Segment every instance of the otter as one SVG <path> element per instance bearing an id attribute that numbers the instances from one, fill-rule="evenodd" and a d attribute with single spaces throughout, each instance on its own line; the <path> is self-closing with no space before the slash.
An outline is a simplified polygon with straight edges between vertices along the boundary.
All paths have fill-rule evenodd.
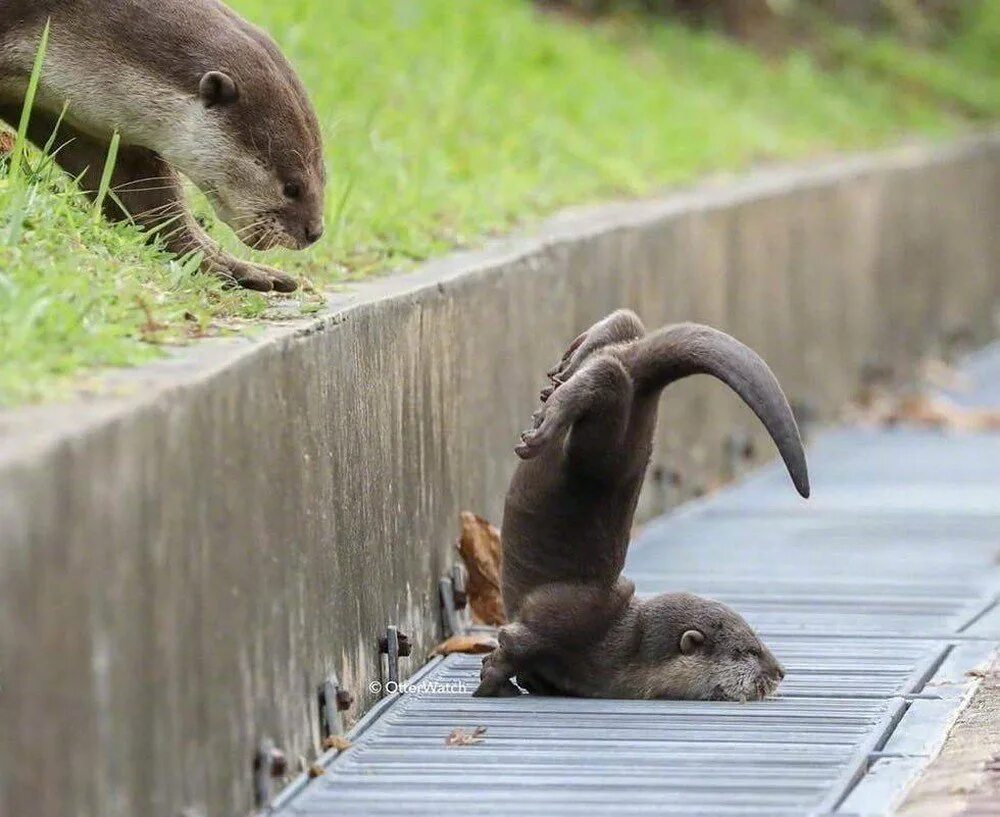
<path id="1" fill-rule="evenodd" d="M 45 144 L 57 129 L 55 160 L 91 194 L 97 190 L 113 133 L 120 133 L 120 148 L 104 215 L 113 220 L 131 220 L 177 256 L 201 252 L 201 268 L 251 290 L 289 292 L 297 288 L 294 278 L 280 271 L 236 258 L 219 247 L 200 227 L 184 202 L 181 173 L 205 193 L 219 216 L 248 247 L 265 250 L 280 246 L 300 250 L 315 243 L 323 233 L 325 172 L 319 124 L 301 82 L 272 39 L 217 0 L 4 0 L 0 5 L 0 118 L 17 124 L 44 26 L 50 21 L 50 37 L 28 136 L 37 144 Z"/>
<path id="2" fill-rule="evenodd" d="M 758 700 L 774 692 L 784 675 L 783 668 L 742 617 L 722 603 L 685 593 L 669 593 L 646 599 L 636 598 L 634 584 L 621 576 L 638 497 L 651 455 L 660 393 L 669 383 L 696 374 L 710 374 L 730 386 L 759 417 L 777 446 L 798 493 L 807 498 L 810 492 L 807 465 L 796 421 L 776 377 L 756 353 L 727 334 L 701 324 L 678 324 L 648 334 L 636 314 L 621 309 L 581 334 L 548 374 L 552 384 L 541 392 L 542 405 L 515 450 L 521 460 L 510 483 L 502 523 L 501 590 L 509 621 L 498 633 L 498 648 L 484 659 L 477 696 L 519 695 L 523 689 L 538 694 L 647 699 Z"/>

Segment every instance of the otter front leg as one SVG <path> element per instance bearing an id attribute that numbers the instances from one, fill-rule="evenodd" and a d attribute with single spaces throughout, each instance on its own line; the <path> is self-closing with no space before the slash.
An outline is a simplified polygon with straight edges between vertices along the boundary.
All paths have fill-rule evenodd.
<path id="1" fill-rule="evenodd" d="M 484 658 L 480 677 L 481 681 L 474 694 L 475 697 L 509 697 L 522 694 L 511 680 L 518 673 L 518 667 L 523 666 L 537 654 L 541 644 L 523 624 L 517 622 L 503 626 L 498 633 L 498 648 Z"/>
<path id="2" fill-rule="evenodd" d="M 473 697 L 512 697 L 520 695 L 520 691 L 511 679 L 516 673 L 506 656 L 499 648 L 484 658 L 480 676 L 480 684 L 473 693 Z"/>
<path id="3" fill-rule="evenodd" d="M 168 251 L 179 256 L 199 251 L 203 254 L 202 269 L 247 288 L 262 291 L 292 292 L 298 287 L 294 279 L 280 271 L 237 259 L 223 250 L 198 226 L 185 202 L 180 178 L 164 160 L 149 150 L 132 146 L 120 146 L 111 182 L 112 194 L 104 202 L 104 215 L 111 221 L 130 220 L 148 232 L 151 238 L 160 239 Z M 54 159 L 62 168 L 79 181 L 81 188 L 93 198 L 98 190 L 109 147 L 108 143 L 78 131 L 66 122 L 59 124 L 54 116 L 42 110 L 35 110 L 30 121 L 28 136 L 37 146 L 46 144 L 58 126 Z M 0 105 L 0 117 L 8 122 L 18 122 L 20 107 L 10 104 Z"/>
<path id="4" fill-rule="evenodd" d="M 105 203 L 105 214 L 112 220 L 130 219 L 147 231 L 152 236 L 161 240 L 168 251 L 178 256 L 202 253 L 201 269 L 252 290 L 290 292 L 298 288 L 295 280 L 283 272 L 238 259 L 221 249 L 201 228 L 192 216 L 184 199 L 180 178 L 162 158 L 143 148 L 128 147 L 120 151 L 112 182 L 117 201 L 110 200 Z"/>

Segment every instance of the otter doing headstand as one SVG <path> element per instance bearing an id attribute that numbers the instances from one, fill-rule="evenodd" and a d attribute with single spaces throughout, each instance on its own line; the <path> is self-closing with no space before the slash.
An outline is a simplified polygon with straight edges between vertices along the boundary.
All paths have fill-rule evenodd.
<path id="1" fill-rule="evenodd" d="M 725 333 L 697 324 L 679 324 L 648 334 L 635 314 L 620 310 L 584 332 L 549 374 L 553 385 L 542 392 L 542 404 L 516 450 L 521 460 L 507 494 L 502 530 L 502 594 L 510 623 L 499 630 L 499 648 L 485 659 L 476 696 L 520 695 L 511 678 L 531 693 L 595 697 L 757 700 L 774 691 L 785 672 L 741 617 L 723 604 L 684 593 L 665 594 L 643 600 L 635 597 L 633 584 L 621 577 L 635 508 L 651 454 L 660 392 L 673 381 L 695 374 L 710 374 L 730 386 L 758 416 L 772 437 L 801 496 L 809 496 L 807 466 L 796 422 L 775 376 L 757 354 Z"/>

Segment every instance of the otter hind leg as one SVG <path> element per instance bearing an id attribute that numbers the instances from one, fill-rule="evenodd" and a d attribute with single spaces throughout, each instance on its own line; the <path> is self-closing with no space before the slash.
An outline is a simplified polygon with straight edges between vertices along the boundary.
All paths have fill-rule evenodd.
<path id="1" fill-rule="evenodd" d="M 544 402 L 558 387 L 572 376 L 592 354 L 609 345 L 633 341 L 646 335 L 646 329 L 636 314 L 630 310 L 619 309 L 592 326 L 576 338 L 556 365 L 546 373 L 553 384 L 542 391 L 541 398 Z"/>
<path id="2" fill-rule="evenodd" d="M 603 471 L 621 450 L 634 397 L 631 378 L 618 358 L 600 354 L 592 358 L 556 391 L 533 416 L 533 428 L 523 432 L 517 454 L 523 459 L 532 459 L 570 433 L 565 453 L 573 467 L 586 471 Z"/>

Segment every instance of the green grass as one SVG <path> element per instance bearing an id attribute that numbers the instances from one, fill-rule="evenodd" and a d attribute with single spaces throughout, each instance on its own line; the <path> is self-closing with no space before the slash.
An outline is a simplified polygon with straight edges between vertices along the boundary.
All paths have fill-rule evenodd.
<path id="1" fill-rule="evenodd" d="M 770 60 L 713 34 L 619 18 L 593 26 L 538 15 L 526 0 L 340 0 L 230 0 L 233 7 L 270 30 L 294 62 L 314 97 L 326 138 L 330 174 L 327 239 L 306 254 L 279 253 L 261 257 L 321 286 L 405 266 L 546 214 L 564 204 L 644 194 L 714 171 L 742 168 L 754 162 L 886 144 L 909 132 L 941 137 L 1000 114 L 997 3 L 984 1 L 960 34 L 934 53 L 917 51 L 885 38 L 869 41 L 838 29 L 823 30 L 819 49 Z M 93 222 L 90 205 L 35 152 L 21 175 L 0 172 L 0 404 L 51 398 L 97 369 L 149 360 L 165 345 L 216 332 L 268 313 L 271 298 L 227 291 L 144 245 L 132 230 Z M 302 310 L 316 309 L 316 298 L 306 293 L 296 300 Z M 216 236 L 233 244 L 225 229 L 214 225 Z"/>

